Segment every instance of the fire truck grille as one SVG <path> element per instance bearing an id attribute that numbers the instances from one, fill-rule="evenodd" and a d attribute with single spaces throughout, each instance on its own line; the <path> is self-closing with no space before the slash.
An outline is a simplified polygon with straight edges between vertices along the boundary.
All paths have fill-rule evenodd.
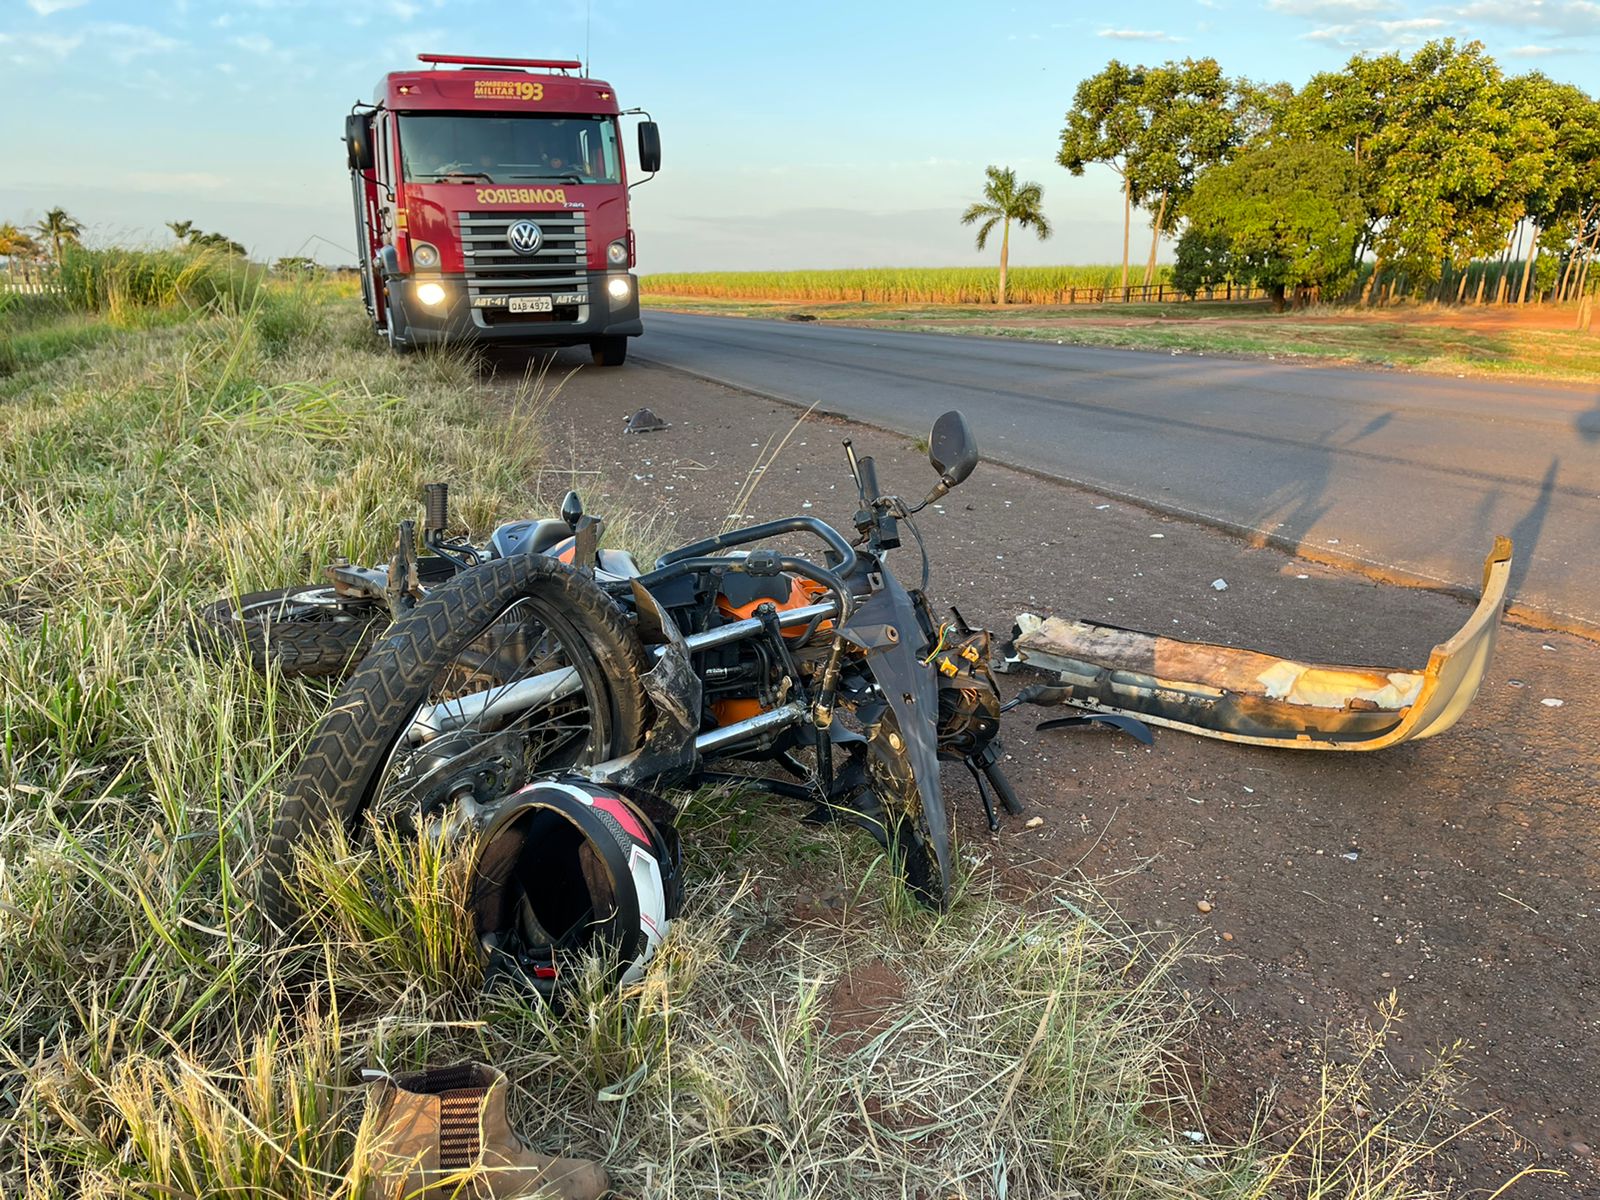
<path id="1" fill-rule="evenodd" d="M 588 303 L 586 221 L 583 211 L 515 213 L 493 212 L 460 214 L 459 223 L 468 292 L 474 307 L 483 308 L 486 302 L 509 296 L 552 295 L 566 297 L 561 304 Z M 512 224 L 527 219 L 537 224 L 543 236 L 537 251 L 524 255 L 511 247 L 507 234 Z"/>

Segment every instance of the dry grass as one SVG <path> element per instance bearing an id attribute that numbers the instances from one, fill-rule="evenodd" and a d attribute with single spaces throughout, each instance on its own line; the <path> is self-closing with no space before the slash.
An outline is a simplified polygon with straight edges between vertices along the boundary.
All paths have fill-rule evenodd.
<path id="1" fill-rule="evenodd" d="M 1189 1015 L 1165 980 L 1171 954 L 1122 929 L 1085 893 L 1028 914 L 1000 900 L 968 850 L 959 902 L 942 918 L 909 907 L 881 857 L 858 834 L 803 826 L 753 800 L 718 792 L 686 798 L 689 905 L 644 981 L 619 993 L 590 973 L 565 1015 L 477 993 L 457 855 L 392 836 L 310 847 L 300 863 L 305 900 L 317 910 L 316 980 L 289 994 L 261 943 L 249 886 L 276 779 L 329 699 L 326 689 L 199 659 L 185 647 L 185 612 L 220 591 L 293 582 L 332 553 L 378 557 L 423 479 L 452 478 L 472 524 L 551 506 L 530 488 L 541 448 L 482 396 L 472 364 L 455 357 L 390 358 L 370 343 L 349 302 L 297 290 L 213 310 L 170 328 L 124 330 L 109 342 L 24 368 L 0 386 L 0 676 L 0 1040 L 0 1196 L 359 1198 L 369 1135 L 355 1071 L 474 1055 L 506 1068 L 517 1086 L 515 1110 L 539 1147 L 604 1156 L 627 1191 L 654 1196 L 1426 1197 L 1409 1168 L 1439 1134 L 1437 1095 L 1362 1096 L 1368 1115 L 1352 1125 L 1347 1097 L 1382 1070 L 1378 1056 L 1327 1080 L 1328 1103 L 1292 1146 L 1211 1144 L 1187 1077 L 1176 1068 Z M 556 383 L 525 386 L 517 402 L 531 412 Z"/>

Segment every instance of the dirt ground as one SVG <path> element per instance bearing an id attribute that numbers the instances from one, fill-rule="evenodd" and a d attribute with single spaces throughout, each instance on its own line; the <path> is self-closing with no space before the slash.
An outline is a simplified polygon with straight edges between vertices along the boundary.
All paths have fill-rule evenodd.
<path id="1" fill-rule="evenodd" d="M 1484 1194 L 1532 1164 L 1560 1171 L 1527 1178 L 1508 1194 L 1525 1197 L 1600 1196 L 1600 1018 L 1595 1005 L 1600 918 L 1599 646 L 1568 636 L 1506 626 L 1482 693 L 1460 725 L 1439 738 L 1369 755 L 1256 750 L 1158 730 L 1153 748 L 1105 731 L 1034 733 L 1029 719 L 1013 720 L 1005 735 L 1010 777 L 1042 827 L 1011 818 L 992 836 L 963 772 L 946 775 L 964 853 L 988 851 L 1031 893 L 1076 870 L 1095 881 L 1133 927 L 1165 930 L 1194 944 L 1182 982 L 1205 1011 L 1201 1053 L 1217 1130 L 1240 1133 L 1269 1086 L 1292 1108 L 1312 1090 L 1310 1047 L 1366 1016 L 1393 989 L 1407 1014 L 1390 1058 L 1414 1072 L 1432 1051 L 1465 1040 L 1465 1114 L 1487 1119 L 1446 1153 L 1463 1194 Z M 1019 610 L 1068 615 L 1324 660 L 1414 667 L 1468 615 L 1464 603 L 1430 593 L 1387 587 L 995 465 L 984 465 L 921 523 L 932 560 L 934 606 L 957 604 L 970 621 L 1005 631 Z M 553 462 L 601 472 L 613 490 L 584 494 L 591 513 L 621 506 L 659 512 L 686 539 L 720 527 L 760 450 L 794 424 L 797 410 L 652 366 L 579 371 L 547 414 Z M 917 495 L 934 481 L 923 454 L 904 439 L 815 412 L 795 434 L 743 509 L 751 521 L 805 510 L 847 528 L 855 501 L 839 442 L 846 436 L 877 458 L 883 483 Z M 624 418 L 646 404 L 671 424 L 663 433 L 624 435 Z M 552 507 L 569 480 L 546 475 Z"/>

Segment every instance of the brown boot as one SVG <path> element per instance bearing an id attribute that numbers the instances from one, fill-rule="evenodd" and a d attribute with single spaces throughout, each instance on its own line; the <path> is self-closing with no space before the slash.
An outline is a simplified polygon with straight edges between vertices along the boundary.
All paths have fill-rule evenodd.
<path id="1" fill-rule="evenodd" d="M 609 1192 L 609 1179 L 602 1167 L 586 1160 L 555 1158 L 528 1150 L 509 1125 L 506 1113 L 507 1084 L 503 1073 L 489 1066 L 466 1063 L 379 1079 L 369 1103 L 376 1108 L 372 1179 L 374 1200 L 442 1200 L 447 1197 L 502 1200 L 535 1196 L 574 1200 L 597 1200 Z"/>

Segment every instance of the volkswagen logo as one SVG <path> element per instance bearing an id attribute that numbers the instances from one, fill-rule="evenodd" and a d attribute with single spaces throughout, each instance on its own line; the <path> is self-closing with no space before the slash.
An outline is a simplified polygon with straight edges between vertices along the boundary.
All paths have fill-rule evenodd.
<path id="1" fill-rule="evenodd" d="M 532 254 L 540 248 L 543 240 L 543 233 L 539 225 L 530 220 L 519 220 L 510 225 L 507 232 L 507 242 L 513 250 L 520 254 Z"/>

